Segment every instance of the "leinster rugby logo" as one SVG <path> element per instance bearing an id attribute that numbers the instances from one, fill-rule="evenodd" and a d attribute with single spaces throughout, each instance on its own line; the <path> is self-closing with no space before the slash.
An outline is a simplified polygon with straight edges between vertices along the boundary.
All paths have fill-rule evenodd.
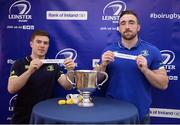
<path id="1" fill-rule="evenodd" d="M 9 111 L 13 111 L 14 110 L 14 106 L 16 101 L 16 99 L 18 95 L 17 94 L 15 95 L 10 99 L 9 104 Z"/>
<path id="2" fill-rule="evenodd" d="M 149 54 L 148 50 L 143 50 L 142 52 L 141 50 L 141 55 L 145 57 L 147 57 Z"/>
<path id="3" fill-rule="evenodd" d="M 17 20 L 20 22 L 27 22 L 27 20 L 32 19 L 32 15 L 28 15 L 28 13 L 29 13 L 31 9 L 31 5 L 30 2 L 29 2 L 25 0 L 20 0 L 15 2 L 10 6 L 9 11 L 9 13 L 8 18 L 12 20 L 12 19 Z"/>
<path id="4" fill-rule="evenodd" d="M 112 15 L 117 16 L 122 12 L 120 11 L 126 10 L 126 4 L 122 1 L 114 1 L 109 3 L 104 7 L 103 11 L 103 15 Z"/>
<path id="5" fill-rule="evenodd" d="M 60 51 L 56 54 L 55 59 L 60 59 L 64 60 L 66 58 L 70 58 L 74 60 L 75 61 L 77 57 L 77 53 L 76 50 L 75 50 L 71 48 L 68 48 L 64 49 Z"/>
<path id="6" fill-rule="evenodd" d="M 102 20 L 107 21 L 112 21 L 114 23 L 118 23 L 120 13 L 125 10 L 126 10 L 126 6 L 125 2 L 121 1 L 113 1 L 109 3 L 104 7 L 103 12 Z"/>
<path id="7" fill-rule="evenodd" d="M 175 58 L 175 53 L 173 51 L 169 50 L 162 50 L 161 53 L 163 61 L 164 66 L 166 70 L 169 74 L 168 76 L 169 76 L 169 80 L 172 80 L 177 81 L 178 79 L 178 75 L 174 74 L 170 74 L 173 70 L 176 70 L 176 65 L 172 64 L 174 62 Z"/>
<path id="8" fill-rule="evenodd" d="M 173 51 L 167 50 L 162 50 L 161 53 L 163 60 L 163 64 L 170 64 L 174 61 L 175 57 L 175 55 Z"/>
<path id="9" fill-rule="evenodd" d="M 23 0 L 18 0 L 20 1 L 17 1 L 11 5 L 9 9 L 9 13 L 12 14 L 12 13 L 17 14 L 23 15 L 24 14 L 28 14 L 31 8 L 31 4 L 27 1 Z"/>

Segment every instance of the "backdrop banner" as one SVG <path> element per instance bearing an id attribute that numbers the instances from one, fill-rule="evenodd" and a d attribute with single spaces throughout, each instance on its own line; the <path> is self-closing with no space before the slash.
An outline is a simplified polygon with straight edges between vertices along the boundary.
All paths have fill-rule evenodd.
<path id="1" fill-rule="evenodd" d="M 50 46 L 48 54 L 48 59 L 63 59 L 70 54 L 76 63 L 76 69 L 91 69 L 99 62 L 102 50 L 107 44 L 119 41 L 120 37 L 118 31 L 118 25 L 119 13 L 124 10 L 129 9 L 136 11 L 139 16 L 141 26 L 141 30 L 139 36 L 143 39 L 153 44 L 159 48 L 163 57 L 163 62 L 168 72 L 168 75 L 170 80 L 168 89 L 164 91 L 153 89 L 152 93 L 153 101 L 150 111 L 150 115 L 153 123 L 180 123 L 180 83 L 179 79 L 180 69 L 180 7 L 179 9 L 180 1 L 176 0 L 155 0 L 157 1 L 148 0 L 143 1 L 135 0 L 59 0 L 1 0 L 0 3 L 0 101 L 0 123 L 8 123 L 10 122 L 13 109 L 13 105 L 16 99 L 17 94 L 12 95 L 8 93 L 7 88 L 8 79 L 10 72 L 10 68 L 14 61 L 25 56 L 30 55 L 31 50 L 30 45 L 30 40 L 31 34 L 34 30 L 41 29 L 50 33 Z M 54 96 L 64 96 L 68 93 L 76 91 L 74 90 L 66 91 L 58 85 L 56 84 L 54 92 Z M 63 64 L 59 66 L 63 68 Z"/>

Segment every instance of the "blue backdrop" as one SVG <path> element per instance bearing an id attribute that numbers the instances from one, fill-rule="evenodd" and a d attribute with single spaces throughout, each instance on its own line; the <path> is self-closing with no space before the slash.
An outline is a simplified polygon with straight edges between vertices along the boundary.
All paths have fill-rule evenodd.
<path id="1" fill-rule="evenodd" d="M 180 8 L 179 9 L 180 1 L 176 0 L 155 0 L 157 1 L 148 0 L 143 1 L 135 0 L 60 0 L 2 0 L 0 2 L 0 101 L 0 123 L 9 123 L 13 108 L 13 103 L 16 99 L 16 95 L 10 95 L 7 91 L 7 82 L 11 66 L 15 60 L 30 54 L 31 50 L 29 44 L 31 34 L 33 30 L 40 29 L 48 31 L 51 36 L 51 40 L 48 55 L 49 58 L 62 58 L 66 56 L 67 52 L 72 54 L 77 65 L 76 69 L 91 69 L 99 61 L 102 49 L 109 43 L 114 42 L 119 40 L 119 34 L 117 30 L 118 15 L 122 10 L 131 9 L 136 11 L 140 18 L 141 28 L 140 37 L 145 40 L 150 42 L 160 49 L 163 57 L 165 66 L 168 72 L 169 78 L 170 80 L 168 89 L 164 91 L 154 89 L 152 93 L 153 95 L 153 103 L 151 107 L 151 115 L 153 123 L 180 123 L 180 86 L 179 82 L 180 62 Z M 63 96 L 70 92 L 65 91 L 59 86 L 55 86 L 55 96 Z"/>

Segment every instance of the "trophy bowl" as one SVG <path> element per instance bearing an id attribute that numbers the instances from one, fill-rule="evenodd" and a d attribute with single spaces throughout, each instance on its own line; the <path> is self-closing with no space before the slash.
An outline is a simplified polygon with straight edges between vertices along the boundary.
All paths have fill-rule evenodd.
<path id="1" fill-rule="evenodd" d="M 67 75 L 67 80 L 77 89 L 82 96 L 83 97 L 82 101 L 78 103 L 79 106 L 84 107 L 90 107 L 94 105 L 92 101 L 91 100 L 90 94 L 94 91 L 95 91 L 95 89 L 100 87 L 101 86 L 107 81 L 108 77 L 107 73 L 102 71 L 88 70 L 77 70 L 73 71 L 69 71 L 70 74 L 74 74 L 72 76 L 75 82 L 72 82 L 68 76 Z M 106 77 L 105 78 L 101 83 L 98 83 L 98 81 L 102 75 Z"/>

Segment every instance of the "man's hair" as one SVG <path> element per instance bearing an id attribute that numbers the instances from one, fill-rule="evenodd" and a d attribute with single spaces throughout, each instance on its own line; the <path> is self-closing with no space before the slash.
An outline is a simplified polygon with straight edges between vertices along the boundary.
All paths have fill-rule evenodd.
<path id="1" fill-rule="evenodd" d="M 31 41 L 33 41 L 36 36 L 47 36 L 49 39 L 49 34 L 46 32 L 42 30 L 37 30 L 33 32 L 31 37 Z"/>
<path id="2" fill-rule="evenodd" d="M 139 23 L 139 19 L 137 15 L 134 11 L 130 10 L 124 10 L 126 11 L 122 11 L 119 16 L 119 21 L 121 18 L 121 17 L 127 14 L 134 15 L 136 18 L 138 23 Z"/>

